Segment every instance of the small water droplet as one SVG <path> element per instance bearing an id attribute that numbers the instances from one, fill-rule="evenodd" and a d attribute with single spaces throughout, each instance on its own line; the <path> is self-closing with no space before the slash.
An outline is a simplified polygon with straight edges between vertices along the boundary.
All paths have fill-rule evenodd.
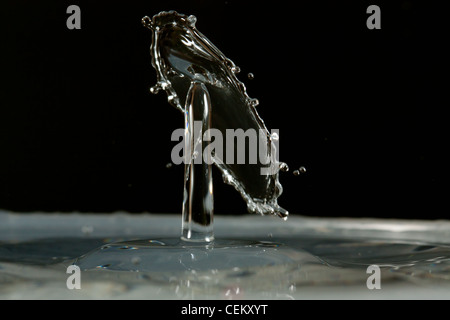
<path id="1" fill-rule="evenodd" d="M 150 87 L 150 89 L 149 90 L 151 94 L 158 94 L 160 90 L 161 89 L 159 85 L 157 85 Z"/>
<path id="2" fill-rule="evenodd" d="M 248 73 L 247 77 L 249 78 L 247 79 L 253 80 L 254 78 L 254 74 L 252 73 Z"/>
<path id="3" fill-rule="evenodd" d="M 231 70 L 234 74 L 238 74 L 242 71 L 241 70 L 239 66 L 233 66 L 232 65 Z"/>
<path id="4" fill-rule="evenodd" d="M 255 98 L 250 100 L 250 105 L 253 107 L 257 107 L 259 104 L 259 100 Z"/>
<path id="5" fill-rule="evenodd" d="M 172 168 L 173 164 L 171 162 L 166 164 L 166 168 L 168 169 Z"/>
<path id="6" fill-rule="evenodd" d="M 289 167 L 286 163 L 282 162 L 279 164 L 279 166 L 280 170 L 284 172 L 288 172 L 289 171 Z"/>
<path id="7" fill-rule="evenodd" d="M 302 166 L 297 170 L 294 170 L 293 173 L 295 176 L 300 176 L 298 175 L 302 174 L 306 173 L 306 168 Z"/>
<path id="8" fill-rule="evenodd" d="M 196 16 L 192 15 L 190 15 L 187 19 L 188 22 L 191 27 L 195 27 L 195 22 L 196 24 L 197 20 Z"/>
<path id="9" fill-rule="evenodd" d="M 174 105 L 178 105 L 179 101 L 178 97 L 174 95 L 170 94 L 172 95 L 168 95 L 168 102 Z"/>

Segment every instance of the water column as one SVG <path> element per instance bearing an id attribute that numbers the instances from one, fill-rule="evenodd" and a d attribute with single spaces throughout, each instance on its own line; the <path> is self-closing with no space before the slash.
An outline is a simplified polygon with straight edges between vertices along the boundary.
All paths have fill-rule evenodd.
<path id="1" fill-rule="evenodd" d="M 185 158 L 184 191 L 182 213 L 182 232 L 181 239 L 185 241 L 210 242 L 214 239 L 213 228 L 213 195 L 212 164 L 211 153 L 209 149 L 211 139 L 209 135 L 209 130 L 211 126 L 211 100 L 206 86 L 202 83 L 197 81 L 193 81 L 189 89 L 186 100 L 185 111 Z"/>

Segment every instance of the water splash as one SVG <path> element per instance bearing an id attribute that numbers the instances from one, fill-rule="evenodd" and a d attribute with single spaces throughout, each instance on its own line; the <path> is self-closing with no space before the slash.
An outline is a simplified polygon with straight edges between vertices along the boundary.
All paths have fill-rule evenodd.
<path id="1" fill-rule="evenodd" d="M 258 99 L 253 99 L 248 96 L 245 85 L 236 76 L 241 70 L 233 61 L 228 58 L 201 33 L 197 29 L 195 25 L 197 20 L 194 15 L 188 16 L 172 11 L 159 13 L 152 18 L 144 17 L 141 22 L 154 33 L 151 48 L 152 64 L 157 73 L 157 84 L 149 89 L 153 93 L 157 93 L 163 90 L 167 93 L 169 103 L 184 113 L 186 102 L 186 97 L 192 82 L 200 83 L 205 86 L 211 98 L 212 106 L 212 128 L 218 129 L 225 135 L 225 129 L 262 130 L 266 133 L 264 140 L 267 159 L 271 159 L 270 164 L 228 164 L 213 158 L 214 162 L 221 172 L 225 183 L 232 185 L 241 195 L 246 202 L 249 211 L 264 215 L 271 214 L 286 219 L 288 215 L 287 211 L 278 205 L 277 200 L 283 190 L 278 178 L 278 170 L 273 170 L 270 174 L 261 175 L 261 168 L 280 168 L 275 156 L 274 136 L 270 134 L 255 108 L 259 103 Z"/>

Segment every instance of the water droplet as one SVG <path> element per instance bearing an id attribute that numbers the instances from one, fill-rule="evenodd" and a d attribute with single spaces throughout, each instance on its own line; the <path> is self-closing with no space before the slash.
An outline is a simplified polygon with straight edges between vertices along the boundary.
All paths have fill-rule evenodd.
<path id="1" fill-rule="evenodd" d="M 279 164 L 279 166 L 280 170 L 284 172 L 288 172 L 289 171 L 289 167 L 286 163 L 282 162 Z"/>
<path id="2" fill-rule="evenodd" d="M 197 20 L 196 16 L 192 15 L 190 15 L 187 19 L 188 22 L 191 27 L 195 27 L 195 22 L 196 24 Z"/>
<path id="3" fill-rule="evenodd" d="M 231 70 L 234 74 L 238 74 L 242 71 L 241 70 L 239 66 L 233 66 L 232 65 Z"/>
<path id="4" fill-rule="evenodd" d="M 166 164 L 166 168 L 168 169 L 172 168 L 173 164 L 171 162 Z"/>
<path id="5" fill-rule="evenodd" d="M 173 95 L 168 95 L 168 102 L 174 105 L 177 105 L 179 102 L 179 100 L 177 96 Z"/>
<path id="6" fill-rule="evenodd" d="M 257 107 L 259 104 L 259 100 L 255 98 L 250 100 L 250 105 L 253 107 Z"/>
<path id="7" fill-rule="evenodd" d="M 254 78 L 254 74 L 252 73 L 248 73 L 247 77 L 249 78 L 247 79 L 253 80 Z"/>
<path id="8" fill-rule="evenodd" d="M 157 85 L 150 87 L 150 89 L 149 90 L 151 94 L 158 94 L 160 90 L 161 89 L 159 85 Z"/>
<path id="9" fill-rule="evenodd" d="M 297 170 L 294 170 L 293 173 L 295 176 L 300 176 L 298 175 L 302 174 L 306 173 L 306 168 L 302 166 Z"/>

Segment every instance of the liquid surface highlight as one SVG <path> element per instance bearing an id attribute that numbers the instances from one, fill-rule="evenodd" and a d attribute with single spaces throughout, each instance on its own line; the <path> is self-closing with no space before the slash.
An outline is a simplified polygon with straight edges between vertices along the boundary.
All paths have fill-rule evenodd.
<path id="1" fill-rule="evenodd" d="M 333 298 L 338 299 L 391 298 L 396 299 L 411 298 L 434 299 L 450 298 L 450 222 L 373 220 L 369 219 L 328 219 L 291 217 L 288 224 L 279 229 L 279 220 L 253 216 L 237 217 L 219 217 L 215 223 L 215 232 L 218 239 L 242 239 L 228 247 L 235 262 L 217 263 L 217 254 L 227 257 L 225 246 L 207 246 L 190 242 L 184 249 L 179 237 L 179 215 L 94 215 L 14 214 L 0 214 L 0 298 L 69 299 L 73 298 L 100 299 L 276 299 Z M 69 275 L 66 270 L 76 258 L 87 254 L 91 255 L 81 272 L 81 290 L 68 290 L 65 285 Z M 366 286 L 368 265 L 378 265 L 381 270 L 381 290 L 369 290 Z M 154 253 L 164 260 L 171 260 L 161 270 L 147 261 Z M 161 254 L 172 246 L 171 257 Z M 98 247 L 102 248 L 97 255 L 92 255 Z M 161 240 L 133 240 L 149 238 Z"/>

